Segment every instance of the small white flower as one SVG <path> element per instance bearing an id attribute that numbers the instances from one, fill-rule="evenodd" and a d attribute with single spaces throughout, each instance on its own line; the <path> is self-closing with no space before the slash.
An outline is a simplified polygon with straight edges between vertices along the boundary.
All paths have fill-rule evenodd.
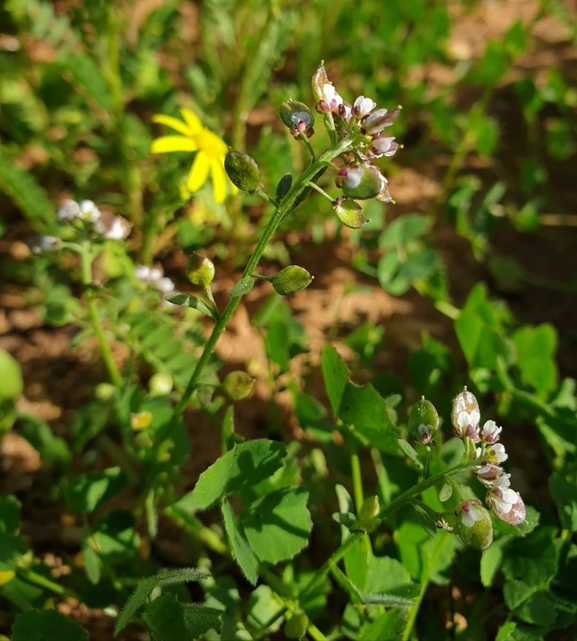
<path id="1" fill-rule="evenodd" d="M 382 156 L 391 157 L 395 154 L 399 147 L 399 146 L 395 141 L 395 137 L 387 137 L 377 136 L 370 142 L 370 148 L 376 158 Z"/>
<path id="2" fill-rule="evenodd" d="M 81 213 L 80 208 L 77 202 L 70 199 L 63 202 L 59 207 L 57 211 L 56 216 L 58 221 L 70 221 L 80 216 Z"/>
<path id="3" fill-rule="evenodd" d="M 143 282 L 151 282 L 151 268 L 147 266 L 143 265 L 139 265 L 135 267 L 134 275 L 137 279 Z"/>
<path id="4" fill-rule="evenodd" d="M 489 444 L 494 444 L 498 442 L 502 427 L 498 427 L 494 420 L 489 420 L 485 422 L 481 431 L 481 438 L 482 442 Z"/>
<path id="5" fill-rule="evenodd" d="M 511 511 L 512 506 L 516 504 L 520 495 L 515 491 L 509 488 L 502 488 L 492 487 L 489 492 L 487 499 L 487 502 L 494 511 L 503 514 L 507 514 Z"/>
<path id="6" fill-rule="evenodd" d="M 87 222 L 96 223 L 100 219 L 101 215 L 100 211 L 93 201 L 89 200 L 84 200 L 79 203 L 79 208 L 80 212 L 78 217 Z"/>
<path id="7" fill-rule="evenodd" d="M 474 443 L 480 442 L 479 431 L 480 414 L 476 409 L 469 412 L 463 410 L 458 413 L 456 420 L 456 424 L 453 431 L 458 437 L 463 438 L 468 437 L 472 439 Z"/>
<path id="8" fill-rule="evenodd" d="M 162 277 L 156 281 L 155 286 L 162 294 L 166 295 L 174 291 L 175 287 L 174 283 L 167 277 Z"/>
<path id="9" fill-rule="evenodd" d="M 468 528 L 472 527 L 475 523 L 483 518 L 484 514 L 478 500 L 471 500 L 461 502 L 461 510 L 460 514 L 463 525 Z"/>
<path id="10" fill-rule="evenodd" d="M 510 474 L 505 474 L 504 469 L 491 463 L 488 463 L 476 470 L 477 477 L 480 482 L 489 487 L 496 487 L 505 488 L 510 486 Z"/>
<path id="11" fill-rule="evenodd" d="M 418 426 L 419 440 L 421 443 L 426 445 L 432 443 L 432 438 L 434 431 L 432 426 L 427 424 L 421 424 Z"/>
<path id="12" fill-rule="evenodd" d="M 491 462 L 499 464 L 503 462 L 509 458 L 505 450 L 505 446 L 500 443 L 496 443 L 488 448 L 485 452 L 486 458 Z"/>
<path id="13" fill-rule="evenodd" d="M 364 96 L 359 96 L 354 102 L 352 111 L 355 116 L 360 119 L 368 115 L 376 106 L 376 102 L 369 98 Z"/>
<path id="14" fill-rule="evenodd" d="M 108 239 L 115 240 L 124 240 L 130 233 L 130 225 L 123 217 L 115 216 L 112 221 L 108 229 L 103 232 L 104 237 Z"/>

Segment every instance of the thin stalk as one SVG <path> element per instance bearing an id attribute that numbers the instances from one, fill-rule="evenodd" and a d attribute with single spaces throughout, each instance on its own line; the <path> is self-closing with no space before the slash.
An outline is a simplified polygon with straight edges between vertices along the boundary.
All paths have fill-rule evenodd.
<path id="1" fill-rule="evenodd" d="M 243 272 L 242 277 L 250 276 L 255 270 L 263 254 L 265 249 L 278 227 L 284 216 L 291 211 L 298 203 L 296 202 L 309 181 L 334 158 L 340 154 L 352 144 L 351 139 L 347 139 L 326 152 L 306 169 L 283 199 L 270 219 Z M 238 296 L 231 298 L 215 325 L 186 388 L 174 412 L 175 417 L 182 415 L 193 393 L 205 366 L 208 364 L 219 338 L 224 331 L 241 301 L 242 297 Z"/>
<path id="2" fill-rule="evenodd" d="M 364 500 L 362 480 L 360 461 L 358 452 L 358 448 L 355 442 L 351 441 L 350 449 L 351 447 L 351 470 L 353 486 L 353 491 L 357 515 L 360 513 Z"/>
<path id="3" fill-rule="evenodd" d="M 114 360 L 110 346 L 105 335 L 101 320 L 97 308 L 94 293 L 91 288 L 92 284 L 92 261 L 90 244 L 87 242 L 82 245 L 82 249 L 80 253 L 81 265 L 82 284 L 84 285 L 88 311 L 93 330 L 96 336 L 100 351 L 110 379 L 115 386 L 120 387 L 123 381 L 122 376 Z"/>

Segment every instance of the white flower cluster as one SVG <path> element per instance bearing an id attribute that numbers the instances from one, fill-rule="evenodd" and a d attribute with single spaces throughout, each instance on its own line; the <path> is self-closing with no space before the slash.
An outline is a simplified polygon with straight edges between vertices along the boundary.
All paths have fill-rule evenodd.
<path id="1" fill-rule="evenodd" d="M 131 226 L 123 217 L 107 214 L 103 214 L 93 201 L 89 200 L 85 200 L 78 202 L 71 200 L 67 200 L 58 208 L 56 216 L 59 222 L 73 223 L 79 221 L 90 226 L 96 234 L 107 239 L 118 240 L 124 240 L 130 234 Z"/>
<path id="2" fill-rule="evenodd" d="M 150 284 L 162 294 L 165 295 L 169 294 L 174 291 L 175 286 L 171 279 L 165 276 L 161 266 L 157 266 L 151 267 L 143 265 L 139 265 L 135 267 L 135 277 L 140 281 L 146 284 Z"/>
<path id="3" fill-rule="evenodd" d="M 511 475 L 506 473 L 501 465 L 508 457 L 504 445 L 498 442 L 503 428 L 497 426 L 494 420 L 487 420 L 481 429 L 480 424 L 481 418 L 477 401 L 474 395 L 465 390 L 454 399 L 452 416 L 454 433 L 461 439 L 469 438 L 476 444 L 480 444 L 476 451 L 476 457 L 479 463 L 475 470 L 477 478 L 487 489 L 486 503 L 499 519 L 512 525 L 518 525 L 524 522 L 526 517 L 526 509 L 522 498 L 519 493 L 510 488 L 510 479 Z M 463 521 L 474 519 L 470 512 L 462 511 Z"/>
<path id="4" fill-rule="evenodd" d="M 376 166 L 372 164 L 375 159 L 393 156 L 400 147 L 394 138 L 382 135 L 383 130 L 391 125 L 400 113 L 400 107 L 392 110 L 377 107 L 376 102 L 370 98 L 362 95 L 356 98 L 351 105 L 341 97 L 327 77 L 324 66 L 320 66 L 312 79 L 313 92 L 317 101 L 316 111 L 323 114 L 331 114 L 338 136 L 354 138 L 351 153 L 344 157 L 346 164 L 339 173 L 336 186 L 344 187 L 344 192 L 348 197 L 361 199 L 374 197 L 383 202 L 392 202 L 387 184 L 387 180 Z M 375 194 L 372 190 L 359 188 L 364 179 L 378 188 Z"/>

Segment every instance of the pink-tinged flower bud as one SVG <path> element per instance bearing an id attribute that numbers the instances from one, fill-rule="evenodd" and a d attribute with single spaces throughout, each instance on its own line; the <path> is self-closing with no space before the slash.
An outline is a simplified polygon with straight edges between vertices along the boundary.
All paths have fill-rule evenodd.
<path id="1" fill-rule="evenodd" d="M 112 240 L 124 240 L 130 235 L 132 226 L 127 220 L 122 217 L 113 215 L 109 212 L 103 212 L 100 219 L 94 223 L 94 230 L 105 238 Z"/>
<path id="2" fill-rule="evenodd" d="M 316 110 L 320 113 L 336 112 L 339 106 L 343 101 L 342 97 L 337 93 L 334 87 L 328 79 L 324 65 L 320 65 L 312 77 L 312 89 L 313 95 L 316 101 Z"/>
<path id="3" fill-rule="evenodd" d="M 339 171 L 337 181 L 337 186 L 341 187 L 345 196 L 349 198 L 362 200 L 377 197 L 381 191 L 384 179 L 377 168 L 371 165 L 366 164 L 364 165 L 355 165 L 344 167 Z"/>
<path id="4" fill-rule="evenodd" d="M 56 217 L 58 221 L 70 221 L 76 218 L 80 217 L 80 208 L 77 202 L 73 200 L 69 199 L 62 203 L 57 210 Z"/>
<path id="5" fill-rule="evenodd" d="M 502 428 L 497 426 L 494 420 L 489 420 L 485 422 L 485 423 L 481 431 L 480 437 L 482 442 L 488 444 L 494 444 L 498 442 Z"/>
<path id="6" fill-rule="evenodd" d="M 511 489 L 504 489 L 493 487 L 489 490 L 486 500 L 497 518 L 511 525 L 520 525 L 526 520 L 526 509 L 523 501 L 519 493 Z"/>
<path id="7" fill-rule="evenodd" d="M 363 96 L 359 96 L 354 102 L 352 110 L 353 115 L 357 118 L 361 119 L 368 115 L 376 106 L 376 103 L 371 99 L 367 97 Z"/>
<path id="8" fill-rule="evenodd" d="M 376 158 L 384 156 L 387 157 L 391 157 L 395 154 L 399 147 L 398 143 L 394 142 L 395 138 L 393 137 L 389 137 L 375 136 L 370 143 L 370 150 L 374 157 Z"/>
<path id="9" fill-rule="evenodd" d="M 454 434 L 460 438 L 470 437 L 476 443 L 480 442 L 479 429 L 480 415 L 478 402 L 475 396 L 465 388 L 464 391 L 457 395 L 453 400 L 451 417 L 452 421 Z"/>
<path id="10" fill-rule="evenodd" d="M 345 121 L 349 124 L 353 116 L 352 108 L 349 103 L 343 101 L 343 102 L 338 105 L 337 110 L 338 115 Z"/>
<path id="11" fill-rule="evenodd" d="M 439 417 L 436 409 L 431 402 L 423 397 L 412 406 L 409 416 L 408 425 L 409 432 L 419 440 L 422 444 L 431 444 L 434 433 L 438 430 L 439 424 Z"/>
<path id="12" fill-rule="evenodd" d="M 355 229 L 361 228 L 369 221 L 364 214 L 362 207 L 358 203 L 353 200 L 348 200 L 340 197 L 334 202 L 333 207 L 341 223 L 350 228 Z"/>
<path id="13" fill-rule="evenodd" d="M 385 128 L 391 125 L 398 116 L 401 109 L 400 107 L 389 111 L 383 108 L 376 110 L 364 118 L 361 122 L 361 130 L 364 134 L 373 135 L 378 134 Z"/>
<path id="14" fill-rule="evenodd" d="M 491 518 L 489 513 L 478 499 L 470 499 L 461 503 L 456 509 L 457 519 L 454 527 L 454 531 L 465 544 L 477 550 L 486 550 L 491 544 L 493 540 L 493 528 Z"/>
<path id="15" fill-rule="evenodd" d="M 480 482 L 489 487 L 509 488 L 510 483 L 510 474 L 506 474 L 501 467 L 492 463 L 487 463 L 476 470 L 477 477 Z"/>

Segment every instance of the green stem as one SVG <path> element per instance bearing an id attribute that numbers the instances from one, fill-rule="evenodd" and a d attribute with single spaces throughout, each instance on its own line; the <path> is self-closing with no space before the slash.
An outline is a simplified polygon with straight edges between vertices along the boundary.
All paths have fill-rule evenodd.
<path id="1" fill-rule="evenodd" d="M 297 200 L 303 190 L 307 188 L 307 183 L 332 160 L 348 148 L 352 143 L 351 139 L 346 139 L 323 154 L 320 158 L 306 169 L 279 204 L 267 225 L 243 272 L 242 277 L 249 276 L 254 273 L 267 245 L 277 229 L 284 216 L 291 211 L 298 204 Z M 219 339 L 241 301 L 242 296 L 232 297 L 215 325 L 186 388 L 180 400 L 175 409 L 174 417 L 182 415 L 193 393 L 205 366 L 207 365 Z"/>
<path id="2" fill-rule="evenodd" d="M 82 274 L 82 284 L 84 284 L 89 317 L 110 379 L 113 384 L 119 388 L 122 384 L 122 376 L 114 360 L 110 346 L 105 335 L 101 320 L 98 311 L 92 287 L 92 261 L 91 248 L 89 243 L 85 242 L 82 246 L 80 254 Z"/>
<path id="3" fill-rule="evenodd" d="M 328 200 L 332 203 L 331 204 L 335 202 L 335 199 L 333 198 L 328 194 L 324 190 L 314 183 L 309 181 L 308 186 L 314 189 Z"/>
<path id="4" fill-rule="evenodd" d="M 355 442 L 351 441 L 351 468 L 353 487 L 353 491 L 357 515 L 360 513 L 364 500 L 361 470 L 359 455 L 357 446 Z"/>

